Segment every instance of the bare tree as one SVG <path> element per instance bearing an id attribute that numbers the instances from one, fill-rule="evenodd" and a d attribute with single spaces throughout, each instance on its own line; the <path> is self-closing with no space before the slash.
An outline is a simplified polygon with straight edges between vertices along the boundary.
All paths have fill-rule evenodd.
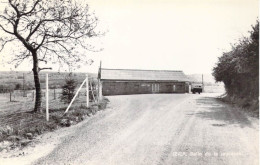
<path id="1" fill-rule="evenodd" d="M 36 98 L 34 112 L 41 112 L 41 88 L 39 78 L 39 71 L 50 68 L 40 68 L 38 63 L 58 62 L 62 66 L 65 64 L 72 66 L 83 61 L 86 56 L 86 51 L 95 51 L 95 49 L 91 44 L 87 44 L 88 39 L 102 34 L 100 32 L 96 32 L 97 18 L 92 14 L 89 11 L 88 5 L 81 4 L 75 0 L 8 0 L 0 5 L 5 5 L 5 9 L 0 14 L 0 29 L 4 32 L 0 39 L 1 44 L 0 50 L 2 51 L 6 44 L 13 43 L 12 49 L 13 51 L 14 57 L 11 61 L 17 66 L 26 59 L 32 60 L 33 68 L 34 80 L 36 92 Z"/>

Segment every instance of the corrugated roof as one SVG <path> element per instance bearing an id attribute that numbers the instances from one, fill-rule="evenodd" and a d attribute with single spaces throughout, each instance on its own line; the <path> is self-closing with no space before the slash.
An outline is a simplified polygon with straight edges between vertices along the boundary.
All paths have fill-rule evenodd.
<path id="1" fill-rule="evenodd" d="M 101 68 L 101 79 L 104 80 L 159 80 L 168 81 L 166 80 L 175 81 L 189 81 L 188 77 L 182 72 L 184 71 L 166 70 L 144 70 L 124 69 L 107 69 Z"/>

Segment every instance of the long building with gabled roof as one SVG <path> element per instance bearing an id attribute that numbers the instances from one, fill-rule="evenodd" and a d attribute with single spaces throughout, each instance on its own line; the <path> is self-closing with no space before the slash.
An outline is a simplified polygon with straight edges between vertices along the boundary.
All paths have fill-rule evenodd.
<path id="1" fill-rule="evenodd" d="M 100 81 L 100 86 L 102 90 L 102 95 L 106 96 L 107 95 L 118 95 L 137 94 L 160 93 L 184 93 L 189 91 L 188 81 L 189 81 L 188 77 L 182 71 L 176 70 L 147 70 L 125 69 L 110 69 L 100 68 L 98 77 Z"/>

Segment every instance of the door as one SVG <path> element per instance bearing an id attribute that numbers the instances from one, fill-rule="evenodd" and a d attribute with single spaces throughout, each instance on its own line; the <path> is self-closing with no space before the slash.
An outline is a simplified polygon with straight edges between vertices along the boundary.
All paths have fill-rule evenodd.
<path id="1" fill-rule="evenodd" d="M 152 84 L 152 93 L 159 93 L 159 88 L 160 88 L 159 84 Z"/>

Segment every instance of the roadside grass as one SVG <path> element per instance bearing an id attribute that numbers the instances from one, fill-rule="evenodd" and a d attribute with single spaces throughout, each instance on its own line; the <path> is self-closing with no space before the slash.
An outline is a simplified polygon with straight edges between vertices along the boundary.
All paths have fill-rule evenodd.
<path id="1" fill-rule="evenodd" d="M 8 115 L 7 118 L 13 122 L 7 123 L 6 125 L 0 126 L 0 152 L 3 150 L 11 150 L 18 147 L 23 147 L 32 142 L 33 139 L 38 135 L 48 132 L 53 131 L 61 127 L 68 127 L 72 125 L 76 124 L 82 121 L 86 118 L 92 115 L 95 115 L 96 112 L 105 109 L 109 99 L 104 98 L 98 103 L 92 103 L 88 109 L 82 104 L 76 104 L 70 109 L 68 113 L 64 115 L 65 107 L 62 108 L 50 109 L 50 117 L 48 122 L 46 121 L 46 117 L 45 113 L 31 113 L 27 111 L 23 112 L 16 112 Z"/>
<path id="2" fill-rule="evenodd" d="M 224 102 L 231 104 L 234 106 L 235 106 L 241 109 L 249 115 L 253 117 L 259 118 L 259 100 L 256 100 L 251 98 L 245 97 L 243 98 L 231 97 L 226 94 L 219 98 L 219 99 Z"/>

